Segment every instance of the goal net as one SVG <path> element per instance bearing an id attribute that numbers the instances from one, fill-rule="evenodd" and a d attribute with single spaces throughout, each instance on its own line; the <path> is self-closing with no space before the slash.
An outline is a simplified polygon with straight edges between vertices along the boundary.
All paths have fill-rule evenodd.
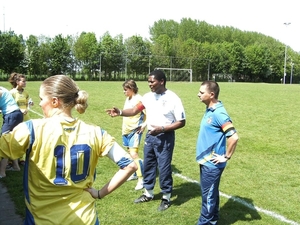
<path id="1" fill-rule="evenodd" d="M 174 68 L 155 68 L 155 70 L 161 70 L 165 71 L 166 76 L 168 81 L 185 81 L 192 82 L 192 69 L 188 69 Z"/>

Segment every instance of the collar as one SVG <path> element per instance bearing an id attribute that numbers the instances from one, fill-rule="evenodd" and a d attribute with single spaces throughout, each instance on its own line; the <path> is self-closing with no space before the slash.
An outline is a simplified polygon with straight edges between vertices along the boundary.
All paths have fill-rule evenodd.
<path id="1" fill-rule="evenodd" d="M 221 101 L 219 101 L 213 105 L 212 106 L 207 108 L 207 111 L 213 111 L 211 112 L 215 111 L 215 110 L 223 105 Z"/>

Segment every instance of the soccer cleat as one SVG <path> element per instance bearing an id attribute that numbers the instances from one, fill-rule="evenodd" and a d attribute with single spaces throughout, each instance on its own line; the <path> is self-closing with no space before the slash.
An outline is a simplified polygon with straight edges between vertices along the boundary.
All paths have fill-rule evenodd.
<path id="1" fill-rule="evenodd" d="M 148 202 L 154 199 L 152 198 L 154 197 L 148 197 L 144 194 L 138 198 L 134 200 L 134 203 L 139 203 Z"/>
<path id="2" fill-rule="evenodd" d="M 129 181 L 138 179 L 137 175 L 135 174 L 137 173 L 134 173 L 126 180 Z"/>
<path id="3" fill-rule="evenodd" d="M 160 206 L 158 207 L 158 211 L 163 211 L 169 208 L 170 206 L 170 201 L 166 200 L 167 199 L 162 199 Z"/>
<path id="4" fill-rule="evenodd" d="M 135 190 L 140 190 L 144 188 L 143 185 L 143 179 L 140 179 L 140 181 L 139 179 L 135 188 Z"/>

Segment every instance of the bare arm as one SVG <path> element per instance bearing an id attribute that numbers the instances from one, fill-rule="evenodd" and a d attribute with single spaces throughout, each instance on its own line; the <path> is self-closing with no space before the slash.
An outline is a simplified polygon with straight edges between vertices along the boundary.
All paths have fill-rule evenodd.
<path id="1" fill-rule="evenodd" d="M 106 113 L 112 117 L 121 116 L 130 117 L 128 116 L 133 116 L 139 113 L 142 110 L 139 110 L 137 106 L 134 107 L 129 109 L 121 110 L 119 108 L 113 107 L 112 109 L 108 109 L 107 108 Z"/>
<path id="2" fill-rule="evenodd" d="M 237 133 L 235 133 L 227 139 L 227 149 L 225 155 L 222 155 L 214 154 L 214 157 L 210 160 L 216 164 L 225 162 L 229 160 L 234 153 L 236 148 L 239 137 L 238 137 Z"/>
<path id="3" fill-rule="evenodd" d="M 237 133 L 234 133 L 232 136 L 227 139 L 227 144 L 226 157 L 229 158 L 233 155 L 236 148 L 239 137 L 238 137 Z"/>
<path id="4" fill-rule="evenodd" d="M 88 188 L 84 190 L 88 191 L 94 198 L 104 198 L 104 197 L 112 192 L 122 185 L 131 175 L 132 174 L 137 170 L 137 166 L 133 160 L 129 165 L 122 169 L 119 169 L 119 171 L 117 171 L 110 181 L 99 190 L 98 190 L 94 188 Z"/>
<path id="5" fill-rule="evenodd" d="M 107 157 L 117 164 L 120 168 L 115 174 L 110 181 L 99 190 L 96 189 L 91 187 L 86 189 L 85 190 L 89 192 L 94 198 L 102 198 L 114 191 L 116 189 L 124 183 L 137 169 L 137 165 L 126 151 L 116 143 L 112 146 L 112 147 L 110 151 L 108 152 Z"/>
<path id="6" fill-rule="evenodd" d="M 167 126 L 157 126 L 151 125 L 154 129 L 150 131 L 149 130 L 149 134 L 154 135 L 159 135 L 157 134 L 162 133 L 175 130 L 181 128 L 185 126 L 185 124 L 186 120 L 180 120 L 182 121 L 177 121 Z"/>

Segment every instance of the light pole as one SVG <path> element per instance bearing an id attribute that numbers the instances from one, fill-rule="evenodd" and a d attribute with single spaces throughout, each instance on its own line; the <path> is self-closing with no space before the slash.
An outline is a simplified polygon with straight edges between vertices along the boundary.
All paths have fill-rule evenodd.
<path id="1" fill-rule="evenodd" d="M 102 63 L 101 59 L 102 55 L 100 52 L 100 59 L 99 63 L 100 61 L 99 68 L 99 81 L 101 81 L 101 73 L 102 67 Z"/>
<path id="2" fill-rule="evenodd" d="M 287 43 L 285 47 L 285 51 L 284 66 L 284 73 L 283 80 L 283 84 L 285 84 L 286 72 L 286 66 L 287 52 Z M 288 23 L 284 23 L 285 26 L 286 24 L 286 27 L 291 24 L 289 21 Z"/>
<path id="3" fill-rule="evenodd" d="M 295 63 L 291 62 L 291 73 L 290 80 L 290 84 L 292 84 L 292 80 L 293 68 L 294 64 Z"/>

